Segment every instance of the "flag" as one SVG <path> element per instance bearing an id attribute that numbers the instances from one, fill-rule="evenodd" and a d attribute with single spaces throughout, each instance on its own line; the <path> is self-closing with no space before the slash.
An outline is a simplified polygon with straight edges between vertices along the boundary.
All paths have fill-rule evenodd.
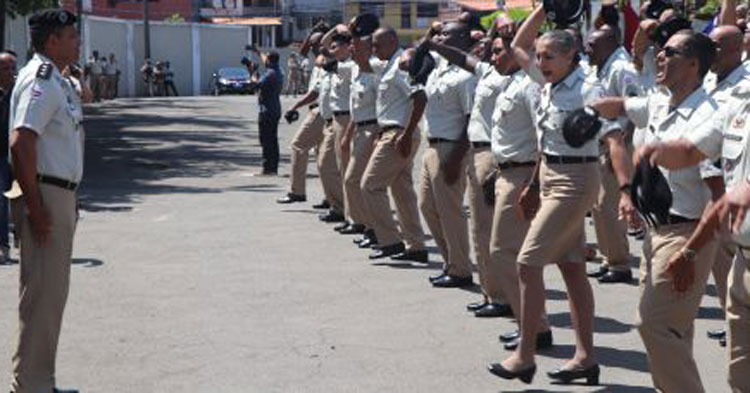
<path id="1" fill-rule="evenodd" d="M 633 38 L 639 26 L 640 20 L 637 12 L 633 8 L 630 0 L 625 0 L 622 10 L 623 11 L 624 27 L 624 40 L 623 44 L 628 51 L 631 51 Z"/>

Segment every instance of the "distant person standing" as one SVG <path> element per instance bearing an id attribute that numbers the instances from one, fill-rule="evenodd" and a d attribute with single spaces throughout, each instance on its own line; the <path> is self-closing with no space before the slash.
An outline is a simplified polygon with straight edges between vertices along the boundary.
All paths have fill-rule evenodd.
<path id="1" fill-rule="evenodd" d="M 300 62 L 301 72 L 301 78 L 302 78 L 301 82 L 300 91 L 304 91 L 308 90 L 312 71 L 312 66 L 310 60 L 306 55 Z"/>
<path id="2" fill-rule="evenodd" d="M 106 99 L 112 99 L 117 98 L 119 73 L 120 73 L 118 63 L 113 53 L 111 53 L 109 57 L 108 63 L 106 68 L 104 71 L 107 81 L 107 86 Z"/>
<path id="3" fill-rule="evenodd" d="M 15 211 L 25 211 L 16 219 L 20 226 L 21 247 L 20 254 L 19 325 L 16 348 L 12 360 L 13 371 L 11 388 L 14 393 L 57 392 L 55 385 L 56 354 L 65 305 L 68 298 L 73 240 L 76 224 L 76 191 L 83 173 L 83 137 L 81 125 L 83 118 L 80 100 L 71 83 L 61 75 L 61 70 L 78 60 L 80 40 L 75 26 L 76 17 L 68 11 L 57 9 L 42 11 L 29 18 L 31 40 L 35 55 L 19 73 L 12 97 L 10 111 L 11 127 L 10 148 L 14 175 L 24 195 L 13 201 Z"/>
<path id="4" fill-rule="evenodd" d="M 151 59 L 145 59 L 143 65 L 140 70 L 141 72 L 148 96 L 154 96 L 154 68 L 150 60 Z M 92 90 L 93 90 L 93 86 L 90 86 Z"/>
<path id="5" fill-rule="evenodd" d="M 281 115 L 281 109 L 280 96 L 283 84 L 283 76 L 279 67 L 279 52 L 272 51 L 266 55 L 261 56 L 267 71 L 263 74 L 260 78 L 256 72 L 253 77 L 253 82 L 258 92 L 259 113 L 258 122 L 260 142 L 262 146 L 263 162 L 263 169 L 260 175 L 271 176 L 278 174 L 279 151 L 278 138 L 278 125 Z"/>
<path id="6" fill-rule="evenodd" d="M 99 61 L 99 55 L 98 51 L 94 50 L 91 55 L 87 61 L 85 66 L 86 72 L 89 78 L 89 85 L 91 89 L 94 94 L 94 101 L 96 102 L 100 101 L 101 95 L 101 90 L 100 81 L 103 70 Z"/>
<path id="7" fill-rule="evenodd" d="M 11 96 L 16 75 L 16 56 L 13 52 L 3 51 L 0 54 L 0 154 L 2 157 L 0 160 L 0 192 L 7 189 L 10 183 L 10 173 L 8 163 L 9 114 Z M 10 252 L 8 230 L 9 226 L 8 207 L 7 199 L 0 193 L 0 264 L 5 264 L 10 262 Z"/>
<path id="8" fill-rule="evenodd" d="M 285 92 L 288 95 L 296 95 L 301 91 L 299 90 L 301 75 L 300 65 L 295 53 L 291 53 L 287 61 L 287 78 Z"/>
<path id="9" fill-rule="evenodd" d="M 174 83 L 174 73 L 171 69 L 171 65 L 168 61 L 164 63 L 164 95 L 169 96 L 171 91 L 172 96 L 177 96 L 179 95 L 177 91 L 176 87 Z"/>

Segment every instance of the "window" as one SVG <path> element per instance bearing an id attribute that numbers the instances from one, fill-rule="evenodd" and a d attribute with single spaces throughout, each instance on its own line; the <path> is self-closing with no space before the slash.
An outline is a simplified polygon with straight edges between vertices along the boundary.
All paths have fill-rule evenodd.
<path id="1" fill-rule="evenodd" d="M 370 13 L 376 15 L 380 18 L 384 17 L 384 1 L 361 1 L 360 4 L 360 13 Z"/>
<path id="2" fill-rule="evenodd" d="M 408 1 L 402 1 L 401 6 L 401 27 L 405 29 L 411 29 L 411 3 Z"/>
<path id="3" fill-rule="evenodd" d="M 422 28 L 429 27 L 430 23 L 434 20 L 438 18 L 439 12 L 439 5 L 436 3 L 417 3 L 417 27 Z"/>

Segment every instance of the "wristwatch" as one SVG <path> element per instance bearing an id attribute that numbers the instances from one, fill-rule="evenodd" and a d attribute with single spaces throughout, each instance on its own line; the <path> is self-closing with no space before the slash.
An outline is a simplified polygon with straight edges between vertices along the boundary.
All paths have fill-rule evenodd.
<path id="1" fill-rule="evenodd" d="M 695 261 L 697 257 L 697 253 L 694 249 L 686 248 L 681 248 L 680 253 L 684 258 L 690 262 L 695 262 Z"/>

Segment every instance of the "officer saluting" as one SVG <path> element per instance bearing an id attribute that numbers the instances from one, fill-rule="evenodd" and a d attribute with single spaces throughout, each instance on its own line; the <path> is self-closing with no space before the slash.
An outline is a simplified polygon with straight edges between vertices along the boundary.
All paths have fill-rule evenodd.
<path id="1" fill-rule="evenodd" d="M 55 391 L 55 359 L 63 313 L 68 293 L 73 239 L 76 222 L 76 190 L 82 176 L 83 156 L 82 109 L 73 87 L 61 74 L 61 70 L 79 58 L 79 38 L 75 27 L 76 19 L 72 13 L 59 9 L 42 11 L 32 16 L 29 21 L 32 43 L 35 55 L 19 73 L 11 102 L 10 117 L 12 130 L 10 144 L 13 172 L 23 192 L 23 196 L 14 200 L 15 210 L 25 212 L 17 220 L 21 227 L 19 330 L 16 350 L 13 356 L 13 373 L 12 388 L 15 393 Z"/>

